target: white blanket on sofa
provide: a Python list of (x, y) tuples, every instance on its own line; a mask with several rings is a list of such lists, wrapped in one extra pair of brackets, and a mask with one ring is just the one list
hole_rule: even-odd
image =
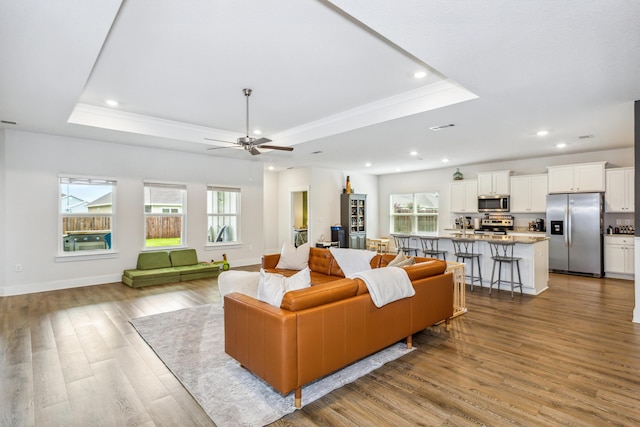
[(351, 275), (350, 278), (358, 278), (364, 281), (368, 289), (374, 303), (377, 307), (381, 307), (391, 302), (415, 295), (415, 290), (405, 270), (399, 267), (383, 267), (364, 271)]
[(371, 269), (370, 263), (371, 259), (377, 254), (375, 252), (356, 249), (329, 247), (330, 251), (346, 277), (349, 277), (354, 274), (362, 271)]

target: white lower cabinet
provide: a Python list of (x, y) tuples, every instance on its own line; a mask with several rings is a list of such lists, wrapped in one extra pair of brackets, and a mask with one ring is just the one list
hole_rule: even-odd
[(616, 235), (612, 236), (608, 235), (604, 239), (604, 264), (605, 276), (611, 277), (626, 278), (633, 279), (635, 262), (634, 236), (622, 236)]

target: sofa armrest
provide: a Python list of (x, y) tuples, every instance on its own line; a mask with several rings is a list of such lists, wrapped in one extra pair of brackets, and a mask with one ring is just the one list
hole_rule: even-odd
[(270, 305), (249, 296), (238, 293), (232, 293), (225, 296), (224, 305), (225, 352), (238, 361), (243, 366), (268, 383), (281, 393), (285, 394), (297, 388), (297, 314)]
[(265, 269), (275, 269), (278, 263), (280, 258), (280, 254), (268, 254), (262, 256), (262, 268)]

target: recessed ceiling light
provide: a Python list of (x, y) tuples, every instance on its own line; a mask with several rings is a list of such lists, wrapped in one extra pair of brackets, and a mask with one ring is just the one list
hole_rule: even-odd
[(449, 159), (447, 158), (443, 158), (441, 161), (444, 163), (448, 163), (449, 161)]
[(254, 129), (256, 130), (253, 130), (253, 132), (255, 135), (259, 135), (262, 134), (262, 131), (258, 129)]
[(415, 73), (414, 72), (414, 77), (418, 79), (420, 79), (426, 77), (427, 73), (424, 71), (419, 71)]
[(545, 136), (549, 134), (549, 131), (545, 130), (541, 130), (537, 132), (537, 135), (540, 136)]
[(106, 104), (112, 107), (115, 107), (119, 105), (119, 104), (116, 100), (110, 99), (109, 99), (105, 101)]
[(411, 151), (409, 154), (412, 156), (415, 156), (419, 153), (416, 151)]
[(557, 143), (556, 146), (558, 148), (564, 148), (568, 145), (566, 143), (562, 142), (561, 143)]
[(370, 162), (366, 162), (368, 163), (365, 163), (365, 167), (370, 167), (372, 164)]
[(268, 170), (273, 171), (275, 169), (274, 166), (268, 166)]

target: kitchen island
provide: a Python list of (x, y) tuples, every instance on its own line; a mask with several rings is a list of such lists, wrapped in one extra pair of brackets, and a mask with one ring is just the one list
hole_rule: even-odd
[[(480, 254), (480, 261), (483, 287), (489, 287), (493, 265), (490, 248), (488, 243), (492, 241), (515, 243), (514, 250), (514, 257), (522, 258), (519, 260), (522, 282), (522, 290), (524, 294), (536, 295), (548, 289), (549, 270), (548, 255), (548, 239), (542, 235), (523, 236), (519, 235), (497, 235), (475, 234), (471, 231), (466, 233), (451, 233), (439, 235), (439, 250), (447, 250), (447, 261), (456, 261), (451, 239), (463, 238), (475, 241), (476, 252)], [(510, 284), (502, 282), (501, 289), (510, 292)], [(420, 248), (419, 235), (413, 235), (416, 247)], [(465, 267), (466, 272), (471, 272), (469, 263)], [(495, 279), (497, 279), (498, 272), (496, 267)], [(505, 277), (504, 269), (501, 277)], [(517, 270), (515, 276), (517, 281)], [(479, 286), (476, 282), (475, 287)]]

